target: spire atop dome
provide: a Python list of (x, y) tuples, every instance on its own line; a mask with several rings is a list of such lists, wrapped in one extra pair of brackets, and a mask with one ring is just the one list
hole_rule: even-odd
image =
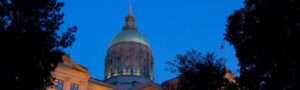
[(131, 16), (133, 16), (132, 11), (132, 0), (129, 0), (128, 15)]
[(132, 13), (132, 0), (129, 0), (129, 3), (128, 14), (125, 18), (125, 26), (123, 27), (123, 31), (128, 30), (137, 30), (137, 29), (135, 25), (135, 18)]

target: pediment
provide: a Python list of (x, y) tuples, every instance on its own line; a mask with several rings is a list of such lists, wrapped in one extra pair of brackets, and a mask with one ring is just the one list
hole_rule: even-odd
[(87, 74), (88, 70), (87, 69), (82, 66), (81, 66), (77, 64), (73, 61), (72, 61), (68, 55), (63, 55), (62, 57), (62, 61), (64, 61), (60, 64), (58, 65), (69, 67), (67, 68), (71, 68), (82, 72), (86, 72)]

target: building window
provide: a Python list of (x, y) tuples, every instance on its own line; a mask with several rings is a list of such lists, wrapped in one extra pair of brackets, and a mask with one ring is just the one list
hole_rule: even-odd
[(114, 68), (114, 72), (113, 76), (118, 76), (118, 69), (116, 68)]
[(58, 90), (63, 90), (64, 82), (65, 81), (59, 80), (55, 80), (54, 83), (54, 88)]
[(113, 68), (111, 66), (109, 73), (110, 71), (110, 73), (109, 77), (113, 75)]
[(130, 70), (131, 71), (129, 67), (129, 66), (126, 67), (127, 73), (126, 75), (130, 75), (131, 74)]
[(71, 83), (70, 90), (79, 90), (79, 85), (77, 84)]
[(140, 68), (136, 68), (137, 72), (136, 70), (136, 75), (140, 76), (141, 75)]
[(147, 71), (146, 70), (146, 66), (143, 66), (143, 72), (145, 75)]

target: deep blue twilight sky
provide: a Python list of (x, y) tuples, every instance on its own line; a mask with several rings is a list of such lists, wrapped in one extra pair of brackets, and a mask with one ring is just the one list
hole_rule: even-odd
[[(184, 53), (188, 50), (194, 49), (203, 52), (201, 53), (214, 52), (219, 57), (223, 57), (228, 58), (227, 67), (236, 74), (238, 74), (238, 61), (234, 55), (235, 53), (234, 49), (226, 41), (224, 50), (219, 50), (224, 36), (226, 25), (226, 18), (232, 13), (243, 6), (243, 0), (133, 0), (133, 14), (136, 18), (136, 23), (139, 32), (140, 32), (149, 40), (154, 60), (154, 76), (155, 82), (159, 83), (177, 76), (176, 75), (165, 70), (170, 66), (166, 62), (174, 59), (175, 55), (180, 53)], [(72, 47), (66, 49), (66, 51), (71, 57), (73, 61), (86, 67), (89, 69), (89, 73), (95, 78), (103, 80), (104, 76), (104, 59), (109, 44), (113, 36), (122, 30), (122, 26), (124, 25), (124, 18), (127, 14), (128, 8), (128, 0), (62, 0), (65, 4), (62, 10), (65, 14), (64, 21), (65, 22), (61, 27), (64, 31), (68, 26), (77, 25), (79, 30), (76, 34), (77, 39), (74, 43)]]

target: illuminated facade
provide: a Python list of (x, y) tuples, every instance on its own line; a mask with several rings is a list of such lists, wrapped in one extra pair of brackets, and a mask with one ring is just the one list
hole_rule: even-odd
[(100, 80), (94, 79), (91, 77), (88, 71), (88, 69), (73, 62), (68, 55), (63, 55), (62, 58), (63, 62), (61, 64), (60, 62), (53, 73), (52, 71), (52, 76), (56, 79), (53, 81), (54, 85), (47, 88), (47, 90), (125, 90), (123, 89), (118, 87), (104, 82)]
[(54, 85), (46, 89), (49, 90), (161, 90), (161, 86), (153, 82), (153, 59), (148, 41), (144, 37), (141, 33), (138, 32), (135, 23), (135, 18), (132, 14), (132, 9), (130, 4), (129, 6), (129, 14), (125, 18), (125, 25), (123, 28), (122, 32), (118, 33), (112, 40), (107, 51), (107, 54), (105, 58), (105, 70), (104, 75), (105, 73), (104, 81), (98, 80), (91, 77), (87, 69), (73, 62), (68, 55), (63, 55), (63, 63), (60, 63), (52, 74), (55, 79), (54, 81)]
[(105, 60), (105, 82), (118, 86), (130, 89), (146, 83), (152, 82), (153, 84), (153, 58), (151, 53), (151, 49), (149, 48), (149, 44), (148, 42), (142, 34), (138, 32), (137, 28), (135, 25), (135, 18), (132, 14), (131, 4), (130, 6), (129, 4), (129, 11), (128, 16), (125, 17), (125, 24), (122, 31), (115, 36), (112, 40), (108, 49), (107, 54)]
[[(62, 58), (63, 62), (61, 64), (60, 62), (53, 73), (52, 71), (52, 75), (54, 78), (54, 82), (53, 80), (54, 85), (47, 88), (46, 90), (161, 90), (161, 89), (160, 85), (154, 83), (154, 82), (147, 80), (141, 84), (136, 85), (135, 87), (129, 88), (112, 84), (101, 80), (95, 79), (91, 77), (88, 71), (88, 69), (73, 62), (68, 55), (63, 55)], [(129, 80), (133, 78), (128, 77), (130, 78), (126, 78), (123, 80)]]

